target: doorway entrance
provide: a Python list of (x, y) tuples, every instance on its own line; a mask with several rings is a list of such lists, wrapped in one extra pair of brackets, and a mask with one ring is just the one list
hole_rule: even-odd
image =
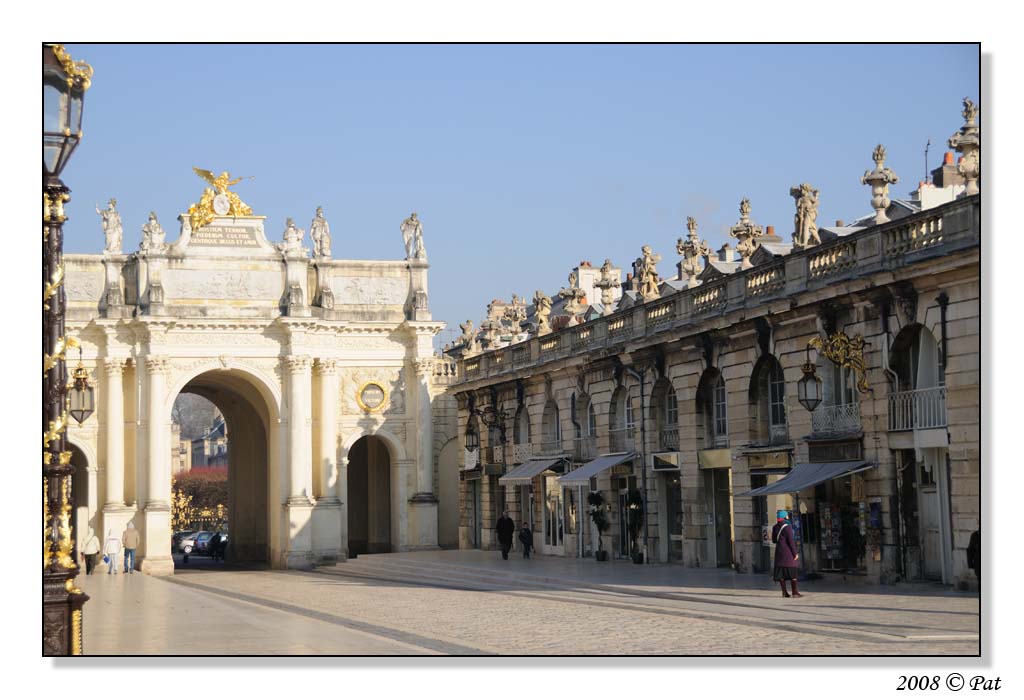
[(564, 555), (563, 540), (564, 533), (563, 510), (563, 501), (562, 486), (558, 483), (559, 476), (554, 474), (544, 474), (543, 478), (544, 492), (544, 535), (542, 545), (542, 554)]
[(348, 551), (353, 554), (383, 553), (392, 551), (391, 541), (391, 516), (390, 497), (391, 493), (390, 458), (387, 446), (379, 437), (367, 436), (355, 441), (349, 452), (348, 479)]
[(720, 567), (729, 567), (733, 564), (732, 555), (732, 525), (729, 469), (708, 469), (704, 471), (705, 487), (707, 498), (706, 504), (710, 519), (709, 526), (712, 542), (711, 546), (715, 557), (715, 566)]

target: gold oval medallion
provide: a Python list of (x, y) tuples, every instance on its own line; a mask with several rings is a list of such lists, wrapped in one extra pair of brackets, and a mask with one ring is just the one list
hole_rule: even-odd
[(359, 388), (356, 398), (359, 405), (365, 412), (370, 413), (381, 411), (387, 403), (387, 392), (383, 385), (376, 381), (368, 381)]

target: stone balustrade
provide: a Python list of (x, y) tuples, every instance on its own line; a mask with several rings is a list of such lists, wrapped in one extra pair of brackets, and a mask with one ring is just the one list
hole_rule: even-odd
[[(542, 364), (573, 354), (584, 354), (689, 325), (703, 318), (755, 307), (771, 299), (794, 295), (874, 272), (897, 269), (911, 262), (942, 256), (980, 244), (980, 195), (967, 197), (894, 221), (872, 226), (832, 242), (793, 252), (764, 265), (736, 272), (693, 288), (686, 288), (646, 304), (638, 304), (615, 313), (498, 350), (492, 350), (460, 360), (463, 370), (457, 383), (467, 383)], [(513, 359), (506, 361), (510, 351)]]

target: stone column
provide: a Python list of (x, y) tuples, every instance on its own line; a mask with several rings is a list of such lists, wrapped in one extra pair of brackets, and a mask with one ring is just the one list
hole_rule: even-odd
[(319, 563), (333, 563), (346, 558), (342, 548), (343, 525), (341, 520), (342, 506), (338, 496), (339, 472), (337, 461), (337, 405), (339, 399), (337, 365), (334, 359), (317, 359), (316, 372), (319, 378), (319, 398), (316, 412), (319, 424), (317, 444), (317, 462), (315, 466), (318, 477), (315, 483), (316, 504), (313, 511), (313, 553)]
[(317, 500), (337, 501), (337, 444), (338, 430), (337, 426), (338, 378), (335, 360), (319, 359), (316, 365), (320, 386), (318, 413), (320, 426), (319, 437), (319, 490), (315, 493)]
[(126, 361), (120, 358), (110, 358), (105, 361), (105, 367), (107, 378), (106, 387), (107, 393), (105, 402), (106, 482), (106, 502), (104, 506), (105, 511), (119, 510), (125, 508), (124, 495), (124, 401), (122, 380)]
[(433, 426), (430, 387), (434, 365), (433, 359), (420, 359), (415, 361), (417, 388), (417, 424), (418, 428), (417, 461), (417, 486), (413, 499), (436, 501), (433, 492)]
[(430, 389), (434, 364), (433, 358), (422, 358), (414, 361), (416, 373), (417, 395), (417, 415), (416, 424), (418, 432), (416, 447), (416, 491), (410, 499), (410, 510), (408, 540), (404, 536), (399, 541), (409, 549), (437, 549), (438, 511), (438, 502), (433, 492), (433, 422)]
[(289, 479), (288, 494), (285, 504), (288, 527), (288, 539), (283, 549), (283, 559), (279, 564), (285, 568), (309, 569), (314, 565), (312, 502), (310, 498), (312, 491), (312, 445), (310, 412), (311, 408), (311, 362), (309, 357), (290, 355), (285, 358), (288, 381), (288, 465)]
[(286, 360), (288, 372), (289, 474), (289, 491), (287, 500), (289, 504), (310, 505), (312, 475), (311, 464), (311, 420), (310, 416), (311, 386), (311, 365), (310, 358), (305, 356), (288, 356)]
[(171, 526), (170, 509), (171, 487), (170, 454), (167, 439), (169, 416), (165, 414), (166, 394), (166, 376), (170, 366), (166, 357), (150, 356), (145, 360), (148, 377), (148, 397), (146, 415), (147, 429), (147, 483), (143, 538), (138, 554), (141, 561), (141, 570), (145, 573), (160, 575), (172, 574), (174, 566), (170, 550)]

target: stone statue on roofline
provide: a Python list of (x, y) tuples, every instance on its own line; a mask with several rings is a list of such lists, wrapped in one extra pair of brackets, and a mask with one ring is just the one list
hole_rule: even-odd
[(102, 222), (102, 226), (105, 236), (105, 242), (104, 253), (113, 254), (121, 254), (123, 231), (120, 213), (116, 209), (116, 199), (110, 198), (107, 210), (100, 210), (97, 203), (96, 212), (101, 216)]
[(689, 289), (697, 286), (701, 283), (697, 278), (702, 271), (701, 258), (705, 258), (711, 255), (711, 248), (706, 240), (700, 241), (697, 235), (697, 221), (692, 217), (687, 217), (688, 236), (686, 240), (679, 238), (676, 247), (677, 253), (683, 256), (683, 260), (679, 263), (679, 279), (687, 278)]
[(821, 243), (816, 222), (818, 211), (818, 190), (807, 183), (803, 183), (798, 186), (791, 187), (790, 194), (796, 200), (796, 211), (794, 219), (795, 229), (793, 236), (794, 247), (798, 249), (817, 245)]
[(410, 216), (402, 222), (401, 229), (406, 252), (406, 260), (413, 260), (426, 261), (427, 257), (424, 243), (422, 225), (416, 213), (414, 211)]
[(302, 244), (304, 236), (304, 231), (296, 226), (292, 218), (288, 217), (286, 220), (286, 227), (283, 236), (283, 241), (277, 245), (279, 250), (287, 255), (292, 254), (303, 254), (305, 251)]
[(636, 282), (636, 290), (644, 302), (660, 298), (659, 281), (656, 264), (663, 258), (658, 254), (653, 254), (651, 246), (645, 244), (642, 248), (642, 254), (634, 263), (634, 278)]
[(165, 240), (165, 233), (158, 221), (155, 212), (151, 211), (147, 222), (142, 228), (143, 238), (139, 249), (144, 252), (160, 252), (164, 251), (166, 247)]
[(329, 225), (324, 216), (323, 208), (318, 205), (313, 221), (311, 222), (310, 233), (313, 244), (313, 255), (317, 258), (331, 258), (331, 242)]
[(764, 236), (763, 228), (750, 220), (751, 205), (749, 199), (745, 197), (741, 200), (740, 207), (741, 218), (730, 230), (730, 236), (737, 239), (736, 250), (741, 254), (741, 269), (748, 269), (753, 267), (750, 258), (759, 246), (758, 239)]
[(536, 290), (533, 300), (535, 307), (537, 330), (537, 336), (546, 335), (552, 331), (549, 319), (552, 307), (552, 301), (550, 297), (545, 294), (540, 290)]
[(979, 109), (970, 98), (965, 97), (963, 101), (963, 108), (962, 115), (965, 122), (958, 132), (952, 135), (948, 140), (948, 146), (963, 154), (958, 164), (958, 171), (965, 179), (966, 189), (963, 196), (971, 196), (979, 193), (978, 180), (980, 176), (980, 129), (976, 123)]
[(621, 283), (617, 276), (612, 276), (612, 262), (607, 258), (600, 269), (601, 275), (600, 279), (594, 283), (594, 286), (601, 290), (602, 315), (610, 315), (613, 311), (612, 306), (614, 303), (614, 294), (613, 290), (620, 287)]

